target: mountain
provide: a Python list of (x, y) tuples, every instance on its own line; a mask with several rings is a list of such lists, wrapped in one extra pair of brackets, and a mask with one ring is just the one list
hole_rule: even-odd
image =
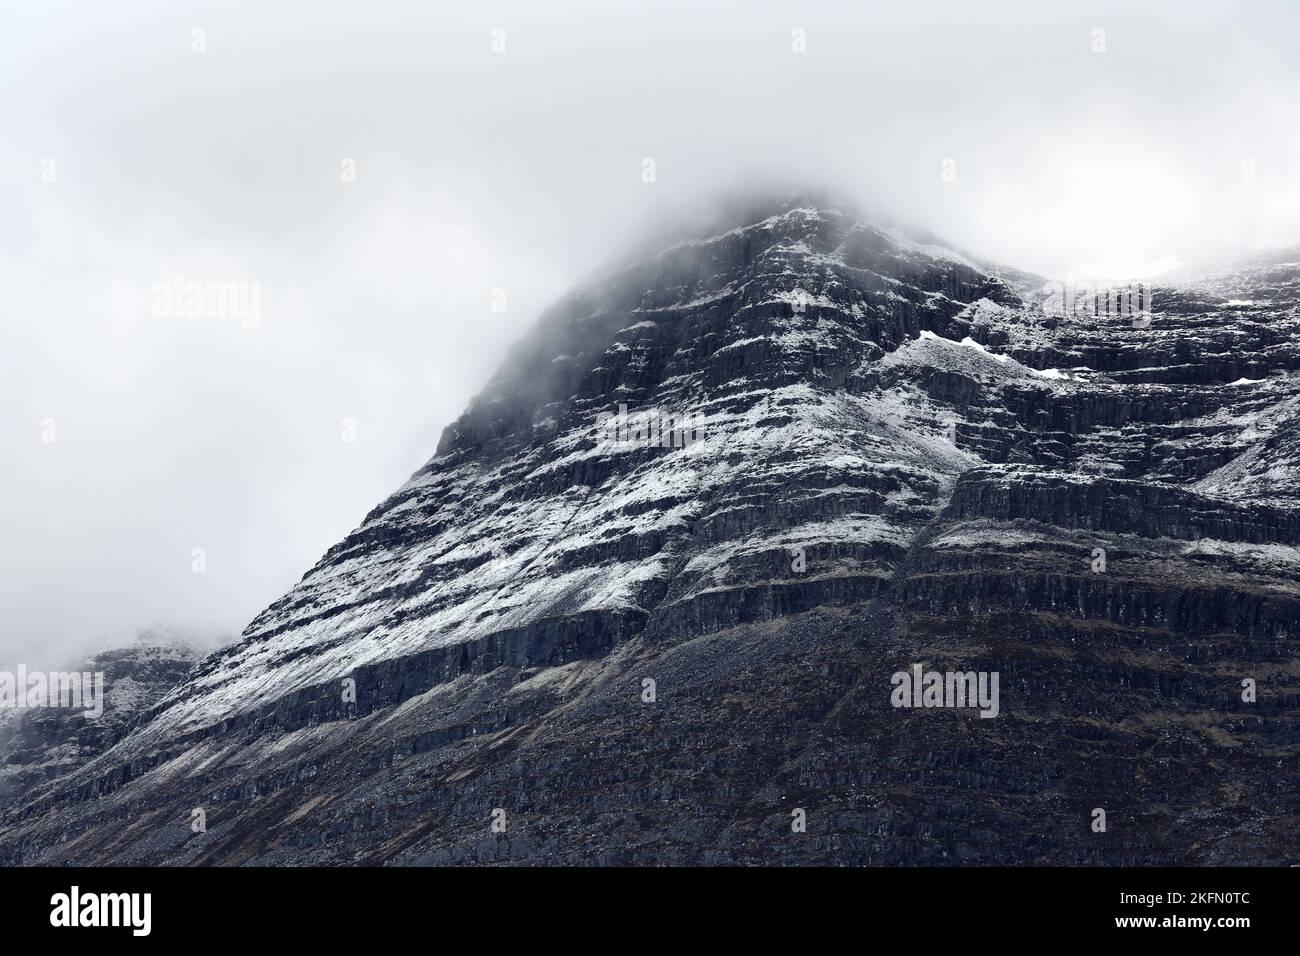
[(195, 644), (168, 629), (152, 629), (141, 632), (128, 645), (105, 648), (66, 670), (103, 676), (102, 714), (88, 719), (85, 708), (60, 707), (0, 710), (0, 802), (15, 802), (39, 786), (78, 769), (122, 739), (138, 718), (188, 675), (202, 655)]
[[(444, 432), (434, 457), (247, 627), (240, 640), (210, 655), (109, 750), (0, 817), (0, 861), (11, 863), (386, 863), (1271, 864), (1300, 862), (1300, 671), (1295, 650), (1300, 609), (1300, 438), (1300, 262), (1277, 261), (1141, 296), (1136, 314), (1104, 290), (1055, 290), (1032, 276), (983, 264), (932, 239), (870, 226), (836, 203), (796, 194), (601, 274), (547, 311), (468, 410)], [(969, 707), (894, 707), (895, 676), (915, 668), (999, 675), (1000, 703), (992, 720)]]

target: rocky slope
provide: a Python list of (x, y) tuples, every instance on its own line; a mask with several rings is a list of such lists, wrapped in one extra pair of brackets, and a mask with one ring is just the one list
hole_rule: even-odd
[[(1154, 292), (1150, 317), (1049, 305), (1033, 277), (989, 268), (935, 242), (872, 227), (830, 203), (793, 196), (608, 274), (570, 294), (543, 317), (468, 411), (444, 433), (435, 457), (248, 627), (240, 641), (208, 657), (111, 750), (8, 811), (0, 822), (0, 860), (11, 863), (165, 862), (170, 863), (1245, 863), (1299, 862), (1300, 622), (1300, 438), (1300, 254)], [(913, 666), (999, 672), (1002, 704), (995, 720), (966, 709), (894, 709), (890, 675)], [(600, 418), (626, 414), (691, 422), (698, 440), (677, 448), (614, 440)], [(194, 807), (206, 810), (206, 833), (190, 827)], [(806, 833), (791, 830), (795, 807), (806, 812)], [(1256, 681), (1257, 700), (1242, 700), (1242, 680)], [(1094, 809), (1106, 810), (1107, 830), (1093, 831)]]
[(101, 754), (125, 737), (137, 720), (191, 672), (202, 655), (195, 645), (171, 631), (155, 629), (140, 633), (131, 643), (120, 647), (110, 647), (66, 668), (71, 671), (103, 675), (102, 713), (91, 720), (81, 708), (0, 709), (0, 802), (15, 802), (43, 784), (68, 774)]

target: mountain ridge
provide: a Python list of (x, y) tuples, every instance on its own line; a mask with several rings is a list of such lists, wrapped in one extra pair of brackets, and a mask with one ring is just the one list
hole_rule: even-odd
[[(1300, 505), (1286, 480), (1300, 453), (1287, 428), (1300, 401), (1297, 272), (1246, 273), (1238, 300), (1209, 289), (1159, 289), (1146, 327), (1126, 316), (1050, 314), (1016, 282), (957, 252), (882, 230), (795, 196), (752, 223), (676, 244), (574, 291), (546, 312), (463, 415), (443, 432), (435, 455), (226, 647), (209, 656), (117, 747), (19, 809), (0, 846), (6, 861), (324, 862), (1168, 862), (1232, 858), (1224, 833), (1244, 840), (1240, 860), (1295, 860), (1296, 800), (1277, 788), (1295, 777), (1285, 755), (1297, 739), (1293, 622), (1300, 618)], [(889, 708), (889, 674), (903, 666), (940, 661), (1004, 673), (1003, 714), (986, 722)], [(620, 407), (700, 421), (704, 438), (684, 449), (608, 441), (597, 420)], [(797, 847), (781, 834), (776, 783), (790, 778), (835, 826)], [(486, 829), (485, 787), (525, 806), (526, 834), (501, 838)], [(1119, 819), (1146, 819), (1146, 829), (1092, 841), (1081, 802), (1109, 800)], [(206, 792), (229, 813), (220, 835), (190, 835), (176, 816)], [(1169, 796), (1178, 777), (1209, 781), (1191, 819)], [(1265, 689), (1253, 709), (1240, 706), (1234, 681), (1251, 667)], [(1212, 813), (1226, 791), (1247, 821), (1225, 828)], [(1168, 758), (1144, 770), (1137, 757), (1167, 737)], [(939, 807), (917, 807), (929, 780), (943, 788)], [(134, 842), (98, 832), (104, 817), (125, 825)], [(595, 812), (611, 829), (597, 838), (580, 822)], [(641, 700), (646, 678), (662, 689), (663, 706)], [(611, 792), (602, 796), (579, 783), (581, 766)], [(1071, 740), (1074, 756), (1048, 757), (1048, 742)], [(668, 770), (643, 762), (662, 747)]]

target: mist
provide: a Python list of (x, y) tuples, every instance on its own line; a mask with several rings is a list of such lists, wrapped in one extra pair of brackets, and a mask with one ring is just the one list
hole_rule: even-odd
[[(1299, 14), (1294, 4), (1158, 3), (527, 3), (48, 3), (0, 11), (0, 665), (47, 662), (160, 623), (214, 639), (235, 635), (435, 451), (440, 430), (455, 418), (545, 306), (654, 229), (695, 216), (728, 190), (807, 185), (930, 230), (969, 253), (1049, 276), (1146, 277), (1190, 263), (1300, 241)], [(255, 292), (256, 310), (195, 318), (159, 302), (159, 284), (194, 282)]]

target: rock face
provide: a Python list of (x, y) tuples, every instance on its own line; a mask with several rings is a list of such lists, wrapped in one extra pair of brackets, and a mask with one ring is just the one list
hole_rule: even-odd
[(83, 709), (47, 708), (0, 711), (0, 802), (15, 802), (43, 784), (68, 774), (106, 751), (127, 735), (136, 720), (189, 674), (202, 655), (194, 646), (171, 632), (155, 630), (142, 633), (129, 645), (104, 650), (68, 669), (76, 672), (103, 675), (102, 713), (90, 720)]
[[(223, 650), (211, 655), (110, 750), (9, 810), (0, 822), (0, 861), (11, 863), (547, 863), (1108, 864), (1300, 862), (1300, 551), (1300, 312), (1300, 253), (1153, 292), (1150, 314), (1129, 315), (1104, 296), (1056, 303), (1033, 277), (986, 267), (938, 243), (872, 227), (828, 202), (793, 196), (603, 276), (553, 306), (439, 444), (436, 456)], [(916, 666), (1000, 674), (1000, 712), (892, 706), (893, 674)], [(193, 807), (205, 808), (207, 832), (191, 832)]]

